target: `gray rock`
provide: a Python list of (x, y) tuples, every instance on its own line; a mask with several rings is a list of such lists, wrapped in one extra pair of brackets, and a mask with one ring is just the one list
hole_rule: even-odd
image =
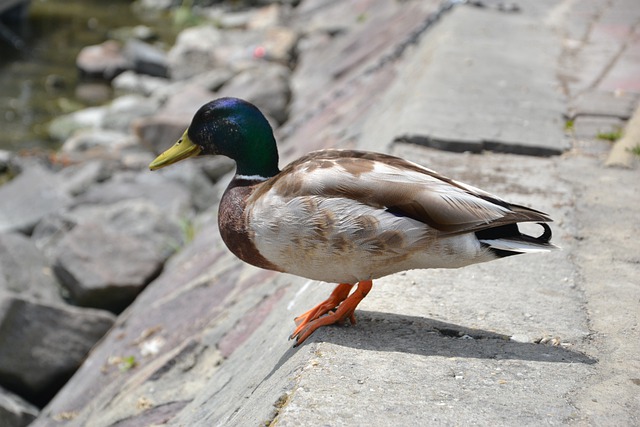
[(0, 387), (0, 424), (4, 427), (25, 427), (33, 421), (37, 416), (39, 412), (38, 408), (16, 395)]
[(235, 73), (228, 69), (224, 68), (219, 68), (197, 75), (188, 81), (201, 86), (213, 92), (217, 91), (225, 84), (234, 77)]
[(247, 25), (248, 29), (255, 29), (272, 28), (282, 24), (284, 19), (289, 18), (288, 14), (289, 8), (285, 8), (280, 4), (276, 3), (272, 3), (268, 5), (254, 10)]
[(52, 265), (55, 259), (55, 249), (62, 238), (72, 229), (77, 225), (77, 220), (69, 215), (67, 211), (52, 214), (45, 216), (35, 227), (31, 236), (31, 239), (39, 250), (48, 261), (48, 265)]
[(119, 43), (112, 40), (108, 40), (101, 44), (84, 47), (78, 54), (76, 61), (76, 65), (82, 76), (101, 78), (110, 80), (123, 71), (130, 68), (130, 64), (127, 59), (123, 54), (122, 49)]
[(187, 29), (182, 31), (179, 35), (174, 46), (170, 50), (168, 54), (169, 72), (172, 79), (183, 80), (213, 69), (222, 65), (222, 60), (215, 55), (216, 49), (224, 42), (222, 32), (211, 25), (206, 25)]
[(141, 119), (135, 121), (133, 126), (135, 134), (139, 139), (142, 145), (155, 154), (159, 154), (174, 144), (182, 135), (190, 123), (189, 119), (182, 117), (172, 117), (166, 114), (159, 114)]
[(53, 268), (61, 283), (69, 292), (71, 299), (78, 305), (120, 312), (130, 304), (144, 287), (160, 272), (164, 258), (150, 242), (133, 237), (128, 233), (107, 228), (99, 223), (86, 223), (77, 226), (64, 237), (56, 248), (56, 260)]
[(133, 38), (139, 40), (150, 42), (157, 40), (159, 36), (157, 31), (155, 29), (145, 25), (139, 25), (132, 27), (120, 27), (108, 31), (107, 37), (118, 41), (124, 43)]
[(19, 172), (18, 167), (15, 162), (14, 155), (12, 152), (5, 150), (0, 150), (0, 185), (5, 182), (13, 178)]
[(115, 319), (113, 315), (103, 311), (83, 309), (68, 306), (46, 305), (33, 300), (8, 294), (0, 294), (0, 343), (0, 383), (5, 387), (26, 397), (37, 404), (47, 400), (78, 367), (91, 348), (113, 324)]
[(109, 178), (113, 172), (105, 160), (92, 160), (62, 169), (57, 175), (60, 181), (60, 185), (65, 192), (73, 196), (77, 196), (86, 191), (89, 187), (98, 182), (101, 182)]
[(157, 254), (160, 261), (164, 261), (180, 247), (185, 243), (181, 224), (176, 220), (171, 218), (156, 205), (146, 200), (125, 200), (101, 209), (92, 217), (98, 220), (104, 228), (123, 233), (142, 242), (149, 243), (153, 246), (153, 253)]
[(97, 222), (106, 229), (121, 232), (154, 246), (154, 251), (163, 260), (170, 256), (178, 248), (184, 244), (183, 220), (172, 218), (152, 202), (142, 199), (130, 199), (117, 202), (110, 205), (80, 205), (71, 210), (45, 217), (35, 228), (31, 237), (37, 247), (53, 264), (57, 255), (57, 246), (67, 233), (80, 224)]
[(215, 22), (218, 27), (226, 30), (233, 29), (246, 29), (250, 20), (253, 10), (248, 9), (233, 11), (225, 11), (220, 8), (213, 8), (205, 15), (210, 19)]
[(56, 140), (63, 141), (72, 136), (77, 131), (81, 129), (92, 129), (99, 128), (106, 113), (108, 107), (90, 107), (65, 115), (57, 117), (50, 122), (48, 128), (48, 132), (50, 137)]
[(0, 232), (13, 231), (18, 231), (29, 234), (38, 221), (46, 215), (64, 208), (71, 203), (71, 197), (59, 187), (55, 174), (36, 163), (24, 168), (22, 173), (11, 181), (0, 187), (0, 200), (12, 201), (0, 204)]
[(61, 148), (61, 152), (66, 153), (81, 153), (108, 158), (117, 158), (118, 152), (125, 147), (137, 144), (134, 136), (123, 132), (103, 129), (86, 129), (77, 132), (65, 141)]
[(274, 63), (265, 63), (258, 67), (249, 69), (239, 74), (229, 81), (219, 92), (219, 96), (232, 96), (241, 98), (253, 103), (260, 108), (262, 112), (276, 120), (280, 124), (284, 122), (288, 118), (287, 107), (291, 94), (289, 83), (290, 72), (288, 68), (282, 65)]
[(57, 281), (55, 279), (46, 259), (29, 238), (17, 233), (0, 233), (0, 290), (7, 291), (18, 294), (32, 297), (38, 300), (49, 302), (62, 302)]
[(160, 49), (152, 45), (136, 39), (128, 39), (122, 51), (124, 56), (133, 70), (138, 73), (153, 76), (166, 78), (168, 75), (168, 66), (166, 53)]
[(79, 81), (75, 87), (74, 94), (78, 101), (88, 105), (102, 105), (108, 103), (112, 97), (112, 90), (109, 82), (93, 79)]
[(146, 170), (140, 173), (126, 172), (118, 172), (109, 180), (93, 186), (74, 200), (76, 205), (110, 205), (123, 200), (138, 199), (144, 199), (153, 203), (169, 215), (175, 218), (181, 218), (189, 215), (193, 211), (192, 198), (189, 189), (177, 182), (168, 178), (162, 173), (153, 173)]
[(128, 70), (117, 76), (111, 83), (117, 93), (135, 93), (147, 96), (164, 86), (168, 84), (168, 79), (146, 75), (138, 74), (134, 71)]
[(275, 62), (286, 65), (290, 65), (294, 58), (294, 54), (298, 42), (300, 38), (300, 34), (292, 29), (284, 27), (271, 27), (257, 32), (261, 38), (260, 42), (253, 51), (254, 58)]
[(195, 112), (205, 103), (214, 99), (214, 94), (201, 84), (176, 84), (166, 90), (168, 92), (156, 96), (162, 96), (166, 99), (164, 104), (158, 113), (152, 116), (136, 120), (133, 125), (133, 129), (143, 145), (157, 154), (165, 150), (175, 143), (181, 136), (190, 123)]
[(152, 11), (165, 10), (177, 5), (180, 3), (176, 0), (141, 0), (139, 5), (142, 10), (148, 9)]
[(298, 33), (285, 27), (273, 27), (255, 30), (232, 30), (222, 31), (210, 25), (189, 28), (182, 32), (168, 55), (170, 74), (172, 78), (180, 80), (187, 79), (216, 68), (225, 68), (233, 70), (241, 70), (252, 67), (267, 60), (284, 64), (289, 64), (293, 58), (294, 50), (299, 38)]
[(117, 131), (127, 133), (131, 132), (131, 125), (133, 121), (139, 118), (149, 116), (157, 112), (159, 108), (159, 104), (155, 99), (146, 97), (141, 95), (124, 95), (117, 98), (109, 105), (102, 123), (103, 128)]
[(196, 160), (204, 172), (212, 182), (217, 182), (225, 175), (235, 169), (235, 162), (227, 157), (221, 156), (216, 156), (208, 158), (204, 157)]
[[(204, 164), (208, 162), (183, 162), (179, 167), (169, 168), (154, 173), (158, 173), (163, 174), (166, 178), (183, 186), (190, 196), (191, 204), (197, 212), (211, 208), (218, 200), (217, 193), (208, 175), (204, 173), (199, 164)], [(234, 166), (227, 161), (221, 163), (217, 163), (219, 168)], [(144, 181), (149, 180), (156, 180), (148, 175), (143, 175), (139, 178)], [(219, 169), (218, 172), (223, 172)]]

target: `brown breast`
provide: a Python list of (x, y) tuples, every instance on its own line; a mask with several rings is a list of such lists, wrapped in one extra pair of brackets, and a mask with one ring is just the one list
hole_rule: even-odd
[(270, 262), (262, 256), (251, 240), (249, 230), (247, 230), (245, 208), (247, 199), (261, 182), (234, 178), (226, 189), (219, 206), (219, 210), (218, 223), (221, 236), (224, 242), (231, 252), (242, 260), (250, 264), (261, 268), (278, 271), (283, 271), (282, 269)]

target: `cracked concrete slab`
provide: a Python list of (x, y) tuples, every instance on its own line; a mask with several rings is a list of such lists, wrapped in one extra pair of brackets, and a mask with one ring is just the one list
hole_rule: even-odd
[[(363, 140), (398, 141), (411, 142), (449, 151), (463, 151), (480, 152), (484, 150), (546, 156), (561, 153), (569, 148), (568, 138), (564, 134), (564, 97), (557, 82), (555, 64), (560, 54), (561, 45), (556, 34), (540, 23), (537, 10), (530, 13), (506, 13), (491, 9), (459, 7), (451, 11), (413, 51), (404, 64), (395, 83), (379, 104), (382, 114), (376, 115), (367, 123)], [(396, 120), (378, 120), (384, 113), (393, 116)]]

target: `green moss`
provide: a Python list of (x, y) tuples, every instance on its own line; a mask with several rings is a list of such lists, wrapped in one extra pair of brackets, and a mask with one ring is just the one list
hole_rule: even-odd
[(568, 119), (565, 121), (565, 125), (564, 127), (565, 131), (573, 131), (574, 129), (574, 123), (575, 123), (573, 119)]
[(182, 218), (180, 222), (181, 229), (182, 231), (184, 244), (190, 243), (195, 237), (196, 231), (194, 223), (188, 218)]
[(631, 153), (632, 153), (637, 156), (640, 157), (640, 145), (637, 145), (630, 149)]
[(603, 140), (614, 142), (621, 138), (623, 133), (621, 128), (616, 128), (615, 130), (608, 132), (600, 132), (597, 134), (597, 138)]
[(121, 372), (126, 372), (131, 369), (138, 365), (137, 364), (137, 363), (134, 356), (128, 356), (122, 358), (118, 366)]
[(199, 25), (206, 21), (203, 17), (194, 12), (192, 0), (183, 0), (180, 6), (176, 8), (172, 11), (173, 23), (176, 28), (185, 28)]

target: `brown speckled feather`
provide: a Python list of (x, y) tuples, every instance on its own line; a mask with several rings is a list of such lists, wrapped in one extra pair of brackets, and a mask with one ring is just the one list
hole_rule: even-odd
[[(257, 251), (274, 269), (313, 279), (341, 283), (353, 283), (415, 268), (453, 268), (494, 259), (496, 255), (475, 236), (474, 232), (502, 225), (526, 221), (545, 222), (550, 220), (545, 214), (508, 203), (486, 192), (449, 179), (413, 163), (388, 155), (354, 151), (327, 150), (311, 153), (288, 165), (277, 175), (256, 186), (252, 194), (247, 193), (244, 236), (250, 240)], [(252, 264), (264, 267), (264, 262)]]
[(385, 208), (398, 215), (404, 215), (422, 222), (446, 235), (476, 231), (502, 224), (521, 222), (550, 222), (550, 218), (544, 213), (517, 205), (510, 204), (494, 195), (468, 185), (450, 179), (428, 169), (403, 159), (383, 154), (345, 150), (324, 150), (311, 153), (290, 164), (277, 176), (265, 183), (252, 198), (256, 199), (271, 191), (282, 197), (309, 195), (321, 195), (325, 197), (344, 197), (377, 208)]

